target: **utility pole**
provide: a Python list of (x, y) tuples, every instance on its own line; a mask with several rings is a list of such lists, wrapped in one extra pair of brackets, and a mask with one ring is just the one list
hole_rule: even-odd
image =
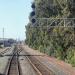
[(4, 27), (3, 29), (3, 48), (4, 46)]

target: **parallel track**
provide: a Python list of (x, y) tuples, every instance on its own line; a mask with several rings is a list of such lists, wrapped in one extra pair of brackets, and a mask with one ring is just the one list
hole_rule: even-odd
[(44, 65), (38, 60), (33, 56), (26, 56), (30, 63), (34, 69), (38, 74), (39, 75), (54, 75), (54, 73)]
[[(10, 57), (10, 61), (9, 59), (8, 64), (6, 68), (5, 75), (22, 75), (21, 67), (19, 62), (19, 58), (20, 54), (19, 54), (22, 50), (23, 49), (17, 50), (17, 49), (16, 47), (13, 51), (13, 55), (11, 56)], [(44, 65), (41, 63), (42, 62), (37, 59), (36, 58), (35, 56), (31, 56), (31, 54), (29, 57), (29, 54), (25, 52), (25, 54), (28, 54), (28, 57), (27, 55), (25, 56), (34, 70), (35, 71), (37, 75), (54, 75), (53, 72)]]
[[(39, 56), (38, 55), (35, 55), (35, 56), (34, 55), (30, 55), (29, 53), (24, 51), (25, 54), (27, 55), (24, 55), (28, 60), (29, 61), (33, 68), (37, 72), (38, 75), (56, 75), (49, 69), (44, 64), (41, 63), (42, 62), (37, 59)], [(22, 50), (24, 49), (21, 47)], [(35, 57), (35, 56), (37, 56)], [(36, 58), (36, 57), (38, 57)]]
[(21, 70), (19, 62), (19, 58), (17, 57), (19, 57), (17, 51), (17, 50), (16, 48), (13, 52), (13, 54), (14, 55), (10, 56), (10, 60), (8, 62), (6, 69), (5, 75), (22, 75), (21, 72)]
[(4, 50), (5, 51), (0, 52), (0, 56), (4, 56), (2, 55), (4, 54), (10, 50), (12, 48), (8, 48)]
[[(43, 64), (42, 65), (41, 61), (37, 59), (39, 56), (43, 56), (41, 55), (31, 55), (27, 52), (24, 51), (26, 55), (24, 55), (28, 60), (31, 65), (38, 75), (55, 75), (52, 71)], [(22, 50), (23, 50), (23, 49), (22, 48)]]

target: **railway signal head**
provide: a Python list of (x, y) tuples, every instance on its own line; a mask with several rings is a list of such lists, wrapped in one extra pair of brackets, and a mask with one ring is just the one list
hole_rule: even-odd
[(31, 16), (35, 16), (35, 11), (32, 11), (30, 15)]
[(32, 3), (31, 7), (33, 8), (31, 9), (35, 9), (35, 3)]
[(31, 6), (33, 10), (30, 14), (30, 20), (33, 26), (34, 25), (36, 24), (36, 17), (35, 19), (36, 15), (35, 4), (35, 2), (33, 2)]
[(32, 18), (34, 19), (31, 20), (32, 24), (36, 23), (36, 19)]

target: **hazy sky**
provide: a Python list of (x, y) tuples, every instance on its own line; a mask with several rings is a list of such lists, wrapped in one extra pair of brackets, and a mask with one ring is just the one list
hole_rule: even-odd
[(28, 18), (29, 14), (31, 11), (31, 4), (32, 0), (0, 0), (0, 38), (2, 38), (2, 30), (4, 27), (5, 36), (4, 34), (5, 38), (14, 38), (17, 39), (15, 38), (25, 39), (25, 25), (27, 25), (29, 19)]

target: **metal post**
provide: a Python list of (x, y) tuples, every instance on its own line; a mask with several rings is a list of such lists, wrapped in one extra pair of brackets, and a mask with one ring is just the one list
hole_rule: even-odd
[(4, 27), (3, 29), (3, 48), (4, 46)]
[(65, 23), (66, 19), (64, 17), (64, 28), (66, 25), (65, 26), (66, 21)]

